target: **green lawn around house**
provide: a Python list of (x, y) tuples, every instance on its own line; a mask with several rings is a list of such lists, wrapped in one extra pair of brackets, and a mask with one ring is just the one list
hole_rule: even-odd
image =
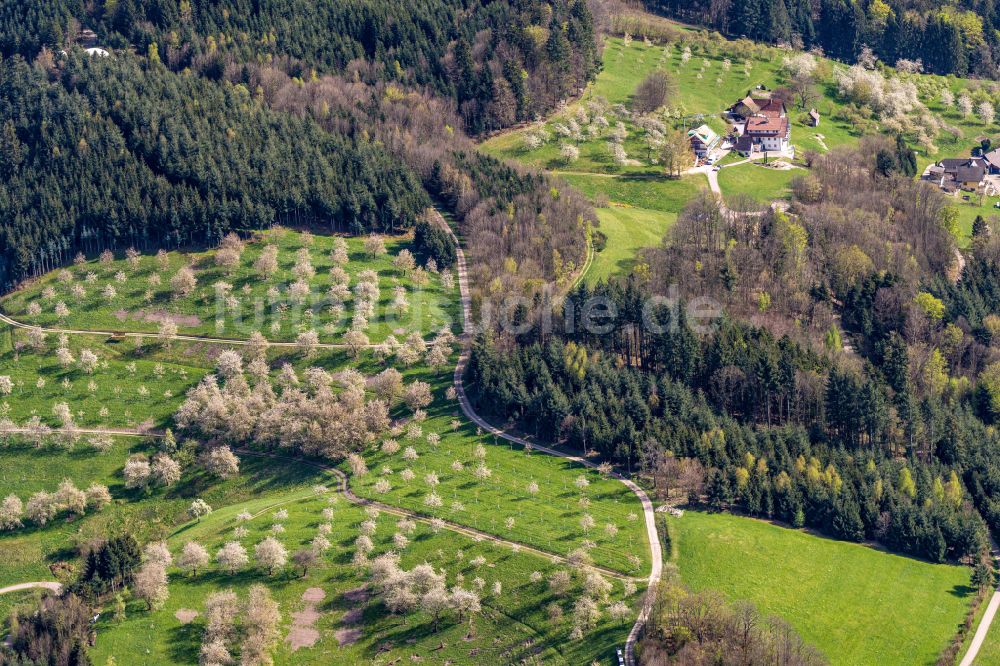
[(768, 203), (774, 200), (788, 198), (790, 194), (790, 183), (797, 177), (804, 175), (806, 171), (798, 168), (784, 169), (769, 168), (755, 163), (748, 163), (740, 165), (723, 168), (718, 172), (719, 185), (724, 197), (730, 197), (741, 194), (746, 194), (763, 203)]

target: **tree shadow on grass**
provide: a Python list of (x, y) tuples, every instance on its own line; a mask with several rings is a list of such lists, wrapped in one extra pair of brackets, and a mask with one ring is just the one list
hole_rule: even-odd
[(950, 594), (959, 598), (964, 598), (969, 596), (975, 594), (976, 590), (972, 587), (967, 585), (954, 585), (949, 592)]
[[(392, 628), (388, 628), (381, 633), (379, 644), (386, 642), (396, 645), (408, 645), (411, 641), (415, 645), (421, 645), (423, 640), (431, 638), (440, 632), (433, 631), (433, 623), (429, 616), (418, 621), (411, 615), (407, 624), (403, 624), (401, 618), (397, 618), (400, 622)], [(439, 629), (445, 628), (451, 621), (451, 617), (442, 617), (439, 623)], [(367, 650), (373, 657), (377, 648), (375, 643)], [(374, 609), (370, 607), (366, 609), (365, 618), (367, 624), (369, 620), (368, 613)], [(379, 619), (380, 615), (371, 617), (371, 622)]]
[(167, 641), (168, 645), (167, 652), (173, 662), (191, 664), (198, 663), (199, 655), (199, 648), (204, 628), (199, 624), (189, 623), (170, 628), (167, 633)]

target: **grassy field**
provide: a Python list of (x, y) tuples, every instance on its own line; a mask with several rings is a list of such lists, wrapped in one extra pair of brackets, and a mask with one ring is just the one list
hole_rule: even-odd
[(805, 170), (796, 168), (784, 170), (768, 168), (751, 163), (723, 168), (718, 172), (719, 186), (724, 196), (728, 197), (740, 194), (748, 194), (763, 203), (790, 197), (789, 185), (793, 179), (806, 173)]
[(680, 212), (688, 201), (694, 197), (700, 190), (707, 189), (707, 184), (700, 175), (687, 176), (680, 179), (670, 179), (660, 176), (627, 176), (611, 177), (585, 174), (556, 172), (557, 175), (593, 201), (603, 196), (610, 202), (641, 209), (666, 212), (675, 214)]
[(1000, 210), (993, 205), (1000, 202), (1000, 197), (986, 197), (982, 206), (978, 205), (978, 197), (972, 195), (969, 202), (956, 199), (955, 206), (958, 212), (958, 221), (960, 245), (967, 246), (971, 241), (972, 226), (976, 217), (980, 216), (988, 220), (994, 216), (1000, 216)]
[[(82, 446), (74, 451), (37, 450), (21, 447), (0, 448), (0, 469), (19, 471), (5, 472), (4, 493), (15, 492), (25, 501), (28, 493), (38, 490), (53, 491), (63, 478), (70, 478), (81, 489), (96, 481), (108, 486), (115, 501), (100, 512), (74, 520), (60, 517), (43, 527), (28, 526), (12, 532), (0, 532), (0, 549), (4, 554), (4, 566), (0, 568), (0, 586), (22, 582), (54, 579), (48, 566), (62, 562), (79, 565), (77, 547), (115, 531), (129, 530), (141, 541), (164, 537), (179, 523), (186, 521), (185, 511), (194, 498), (202, 498), (215, 509), (253, 498), (266, 498), (309, 489), (313, 484), (329, 482), (330, 477), (316, 468), (298, 465), (276, 465), (266, 459), (248, 458), (242, 461), (240, 477), (220, 482), (194, 466), (188, 467), (180, 481), (169, 489), (147, 492), (124, 489), (121, 471), (129, 452), (154, 452), (151, 445), (136, 442), (135, 438), (118, 438), (114, 448), (106, 454), (99, 454)], [(35, 469), (44, 463), (46, 470)]]
[(932, 664), (958, 628), (973, 597), (968, 568), (938, 565), (875, 550), (861, 545), (836, 541), (738, 516), (687, 511), (682, 517), (670, 519), (679, 554), (677, 563), (683, 580), (694, 589), (717, 588), (733, 599), (749, 599), (766, 613), (774, 613), (786, 619), (807, 641), (819, 647), (834, 664)]
[[(425, 380), (435, 389), (435, 402), (427, 409), (428, 419), (421, 424), (421, 436), (412, 440), (400, 437), (403, 447), (412, 446), (422, 455), (414, 465), (404, 462), (400, 452), (391, 457), (371, 449), (369, 466), (376, 471), (386, 464), (394, 473), (388, 477), (396, 489), (384, 499), (398, 505), (435, 514), (452, 521), (499, 534), (553, 552), (566, 554), (587, 538), (578, 524), (584, 513), (591, 514), (597, 523), (589, 538), (598, 544), (591, 552), (599, 563), (632, 573), (636, 569), (626, 556), (634, 548), (644, 570), (649, 565), (642, 520), (627, 520), (642, 513), (637, 499), (619, 483), (601, 480), (591, 473), (590, 507), (582, 507), (572, 484), (585, 468), (546, 456), (518, 454), (489, 437), (480, 437), (445, 394), (452, 378), (449, 368), (433, 373), (419, 366), (405, 370), (406, 381)], [(54, 427), (53, 404), (66, 401), (80, 426), (131, 427), (141, 424), (167, 428), (187, 389), (213, 369), (214, 357), (225, 346), (176, 341), (169, 350), (148, 346), (141, 361), (118, 358), (105, 349), (98, 352), (110, 362), (91, 377), (80, 379), (77, 370), (60, 370), (51, 350), (40, 354), (21, 352), (18, 363), (0, 366), (23, 382), (6, 402), (8, 417), (20, 424), (36, 413)], [(41, 449), (19, 448), (0, 449), (0, 460), (11, 459), (6, 475), (20, 474), (25, 480), (11, 483), (12, 491), (24, 496), (41, 488), (28, 487), (35, 474), (43, 473), (44, 483), (53, 487), (66, 475), (82, 486), (118, 471), (127, 455), (122, 451), (99, 455), (84, 436), (74, 449), (46, 448)], [(369, 376), (385, 368), (367, 352), (355, 363), (341, 350), (325, 350), (307, 361), (294, 352), (272, 349), (269, 356), (274, 373), (286, 361), (301, 371), (313, 365), (335, 372), (350, 364)], [(472, 448), (480, 443), (488, 449), (486, 464), (494, 472), (489, 479), (477, 484), (472, 475)], [(445, 500), (445, 505), (434, 510), (424, 505), (426, 472), (433, 470), (441, 477), (438, 492)], [(358, 493), (376, 495), (372, 487), (379, 474), (355, 480)], [(408, 485), (400, 483), (398, 473), (408, 466), (419, 476)], [(508, 506), (516, 527), (507, 530), (497, 510)], [(541, 488), (537, 498), (528, 498), (524, 486), (534, 478)], [(169, 400), (157, 379), (158, 366), (163, 378), (172, 378)], [(620, 530), (614, 539), (607, 538), (603, 530), (610, 522)], [(41, 367), (40, 376), (52, 375), (40, 389), (35, 382), (36, 367)], [(30, 461), (41, 459), (51, 461), (44, 471), (37, 471)], [(467, 465), (462, 473), (453, 472), (451, 464), (457, 458)], [(406, 420), (410, 413), (400, 405), (392, 416)], [(425, 437), (432, 432), (440, 435), (440, 442), (432, 447)], [(68, 390), (60, 379), (64, 373), (73, 379)], [(137, 385), (150, 387), (148, 395), (137, 395)], [(454, 511), (454, 501), (463, 502), (465, 510)], [(99, 389), (91, 392), (86, 385), (93, 380)], [(71, 344), (87, 344), (72, 336)], [(182, 358), (190, 365), (175, 365)], [(132, 351), (131, 343), (119, 343)], [(105, 415), (99, 408), (111, 406)]]
[[(150, 615), (132, 601), (128, 619), (119, 626), (105, 617), (99, 622), (95, 664), (114, 656), (118, 664), (196, 662), (202, 624), (183, 625), (174, 615), (178, 608), (200, 609), (208, 592), (231, 586), (238, 590), (264, 578), (281, 604), (287, 629), (307, 587), (321, 586), (327, 594), (317, 626), (321, 636), (316, 646), (295, 652), (284, 642), (276, 650), (277, 663), (347, 663), (416, 655), (459, 663), (504, 662), (535, 658), (548, 663), (574, 664), (608, 660), (622, 643), (631, 623), (613, 623), (607, 614), (585, 641), (569, 640), (571, 603), (553, 598), (545, 582), (531, 582), (531, 572), (551, 573), (558, 565), (546, 558), (420, 525), (403, 551), (404, 566), (430, 560), (448, 572), (450, 585), (479, 574), (487, 581), (483, 611), (470, 636), (468, 626), (446, 621), (440, 633), (430, 632), (429, 617), (418, 615), (407, 622), (386, 613), (375, 599), (363, 605), (361, 638), (355, 643), (339, 645), (337, 633), (347, 603), (340, 593), (363, 586), (364, 578), (350, 563), (361, 510), (341, 500), (335, 504), (334, 548), (307, 580), (287, 572), (269, 578), (254, 570), (231, 576), (214, 569), (193, 578), (174, 572), (167, 607)], [(516, 449), (476, 431), (447, 396), (452, 368), (433, 371), (419, 364), (403, 371), (407, 381), (429, 381), (435, 394), (417, 433), (407, 428), (397, 439), (418, 454), (416, 460), (382, 451), (377, 440), (365, 454), (371, 472), (350, 481), (356, 493), (426, 515), (436, 516), (563, 556), (584, 546), (597, 564), (640, 577), (649, 570), (648, 550), (639, 501), (621, 484), (560, 459)], [(310, 465), (278, 463), (265, 457), (244, 456), (239, 477), (223, 482), (206, 475), (194, 461), (193, 450), (182, 447), (183, 478), (169, 490), (135, 491), (124, 489), (121, 467), (132, 452), (154, 453), (156, 444), (135, 438), (116, 438), (111, 450), (100, 454), (85, 437), (72, 446), (12, 442), (0, 448), (0, 486), (26, 500), (33, 491), (53, 490), (66, 477), (82, 488), (94, 482), (108, 485), (114, 499), (106, 509), (73, 520), (62, 515), (42, 528), (32, 525), (0, 535), (0, 549), (6, 554), (0, 585), (27, 581), (71, 578), (86, 544), (103, 535), (128, 529), (142, 542), (167, 537), (175, 550), (192, 537), (205, 542), (213, 550), (231, 535), (236, 513), (245, 509), (262, 516), (251, 525), (247, 546), (262, 538), (278, 505), (291, 509), (292, 518), (281, 537), (291, 550), (312, 538), (328, 498), (315, 496), (314, 484), (334, 485), (332, 475)], [(186, 390), (212, 370), (223, 345), (175, 340), (168, 349), (150, 339), (138, 350), (133, 340), (107, 340), (100, 336), (68, 336), (68, 350), (77, 359), (89, 348), (101, 359), (92, 374), (58, 363), (55, 351), (59, 336), (49, 335), (43, 350), (32, 349), (26, 331), (0, 331), (0, 374), (10, 374), (15, 383), (2, 415), (20, 423), (35, 415), (56, 426), (52, 405), (66, 401), (80, 426), (168, 426)], [(287, 361), (300, 372), (313, 365), (335, 371), (351, 366), (370, 376), (387, 367), (368, 352), (353, 360), (343, 350), (322, 350), (308, 360), (294, 350), (271, 347), (267, 356), (274, 373)], [(184, 512), (194, 498), (204, 498), (215, 511), (199, 523), (189, 523)], [(376, 539), (377, 551), (390, 548), (393, 528), (384, 516)], [(433, 491), (443, 499), (440, 507), (426, 505), (430, 472), (438, 474)], [(550, 621), (545, 607), (556, 600), (568, 617)], [(27, 593), (3, 599), (2, 611), (32, 597)], [(401, 423), (412, 417), (408, 408), (396, 406), (391, 416)], [(477, 479), (473, 472), (480, 462), (491, 470), (488, 478)], [(378, 493), (374, 481), (387, 478), (393, 489)], [(604, 606), (625, 594), (620, 580)], [(476, 571), (472, 559), (480, 553), (488, 562)], [(300, 241), (285, 235), (282, 245), (294, 248)], [(492, 581), (500, 581), (502, 593), (492, 593)], [(589, 482), (584, 489), (575, 485), (581, 476)], [(99, 325), (88, 319), (73, 325)], [(442, 300), (442, 310), (456, 306)], [(594, 526), (580, 521), (589, 515)], [(454, 299), (458, 291), (439, 297)]]
[[(95, 259), (67, 269), (71, 281), (62, 282), (55, 271), (0, 299), (0, 308), (10, 316), (33, 324), (92, 330), (157, 332), (161, 318), (173, 318), (181, 333), (238, 338), (245, 338), (256, 329), (272, 340), (293, 340), (302, 329), (315, 329), (323, 342), (338, 342), (351, 323), (354, 303), (353, 294), (345, 300), (342, 312), (335, 312), (325, 295), (331, 284), (333, 236), (311, 236), (280, 228), (263, 232), (245, 247), (239, 265), (228, 271), (215, 264), (215, 251), (167, 254), (166, 267), (161, 267), (154, 256), (141, 256), (137, 269), (130, 268), (121, 251), (108, 265)], [(426, 334), (461, 318), (456, 298), (442, 286), (439, 276), (430, 274), (426, 285), (419, 287), (391, 263), (394, 256), (411, 245), (408, 237), (386, 238), (388, 255), (372, 259), (363, 252), (363, 238), (346, 238), (349, 260), (345, 267), (352, 289), (361, 270), (374, 270), (379, 274), (380, 301), (366, 331), (372, 341), (380, 341), (391, 333), (402, 337), (415, 330)], [(315, 275), (308, 282), (311, 292), (300, 305), (291, 301), (287, 289), (297, 279), (292, 273), (297, 251), (308, 246)], [(278, 247), (278, 271), (268, 280), (262, 279), (253, 266), (264, 247), (270, 243)], [(170, 280), (184, 264), (192, 266), (198, 284), (189, 295), (178, 297), (171, 292)], [(401, 315), (390, 307), (396, 285), (408, 289), (409, 311)], [(216, 284), (221, 282), (232, 286), (227, 298), (217, 298)], [(57, 303), (65, 302), (70, 314), (59, 318), (54, 311)], [(30, 303), (41, 305), (41, 313), (34, 316), (27, 311)], [(109, 299), (102, 291), (110, 284), (116, 295)], [(73, 287), (83, 287), (83, 297), (73, 294)], [(45, 297), (47, 287), (52, 289), (51, 297)]]
[[(530, 582), (533, 570), (547, 576), (559, 567), (546, 559), (487, 542), (478, 542), (447, 531), (436, 533), (420, 522), (409, 535), (409, 544), (400, 550), (404, 569), (426, 561), (446, 572), (448, 585), (461, 584), (470, 589), (476, 576), (484, 579), (483, 612), (474, 619), (474, 631), (447, 612), (437, 633), (432, 630), (430, 615), (418, 612), (403, 618), (389, 614), (377, 598), (345, 599), (344, 592), (364, 587), (365, 575), (352, 568), (353, 544), (365, 515), (359, 507), (309, 492), (252, 501), (215, 512), (198, 523), (183, 524), (167, 540), (176, 553), (187, 540), (196, 540), (213, 552), (232, 537), (237, 512), (247, 511), (256, 516), (246, 524), (249, 534), (241, 540), (249, 548), (269, 534), (278, 505), (289, 512), (280, 540), (292, 551), (315, 537), (324, 507), (333, 509), (331, 548), (305, 579), (289, 569), (271, 576), (251, 567), (232, 575), (213, 566), (193, 577), (175, 571), (171, 576), (171, 596), (164, 608), (148, 614), (139, 603), (130, 604), (127, 619), (119, 625), (107, 618), (98, 622), (98, 642), (91, 655), (98, 664), (113, 656), (118, 664), (180, 664), (196, 662), (203, 624), (201, 616), (184, 625), (175, 616), (179, 609), (203, 610), (203, 601), (209, 592), (230, 587), (241, 595), (250, 584), (260, 582), (268, 586), (282, 609), (282, 640), (293, 621), (293, 613), (303, 610), (302, 594), (307, 588), (320, 587), (325, 594), (313, 627), (319, 632), (317, 644), (294, 651), (283, 639), (274, 652), (276, 664), (368, 663), (377, 657), (378, 664), (417, 657), (440, 663), (513, 663), (529, 657), (545, 663), (582, 664), (597, 659), (610, 664), (614, 646), (622, 644), (630, 625), (613, 623), (607, 616), (585, 640), (570, 640), (570, 603), (552, 596), (545, 582)], [(373, 556), (392, 549), (397, 517), (383, 513), (378, 519)], [(567, 612), (563, 620), (549, 620), (544, 609), (551, 602), (560, 603)], [(338, 630), (360, 628), (355, 641), (340, 645)], [(621, 582), (616, 582), (609, 601), (624, 598)], [(487, 562), (479, 567), (472, 560), (481, 555)], [(493, 594), (493, 582), (501, 583), (501, 594)], [(354, 619), (344, 616), (354, 610)]]
[(653, 210), (634, 208), (622, 208), (614, 206), (597, 210), (601, 230), (607, 237), (606, 247), (596, 254), (594, 261), (585, 278), (589, 283), (605, 280), (615, 275), (629, 274), (635, 264), (637, 254), (643, 249), (659, 245), (666, 233), (676, 221), (676, 214)]
[(107, 340), (101, 336), (68, 336), (68, 349), (77, 362), (83, 350), (94, 352), (100, 360), (99, 366), (90, 374), (75, 365), (62, 366), (56, 356), (57, 335), (49, 335), (44, 349), (35, 350), (28, 345), (26, 331), (3, 326), (0, 332), (0, 367), (0, 375), (10, 376), (16, 387), (10, 395), (0, 399), (0, 408), (6, 417), (20, 424), (36, 415), (45, 423), (54, 427), (60, 425), (53, 413), (53, 406), (61, 401), (69, 404), (77, 426), (129, 428), (144, 426), (162, 428), (167, 426), (189, 387), (197, 383), (212, 366), (212, 361), (196, 351), (196, 345), (177, 342), (173, 353), (165, 353), (154, 344), (138, 352), (132, 342)]
[(37, 491), (53, 491), (64, 478), (72, 479), (80, 488), (95, 482), (108, 485), (114, 494), (125, 496), (120, 476), (121, 469), (126, 458), (133, 453), (148, 453), (156, 450), (145, 437), (111, 437), (113, 443), (112, 448), (102, 454), (83, 441), (69, 449), (53, 444), (39, 446), (17, 439), (0, 447), (0, 458), (3, 462), (0, 472), (0, 485), (5, 493), (13, 493), (23, 498)]
[(670, 179), (660, 176), (606, 176), (556, 172), (559, 176), (594, 202), (611, 204), (597, 209), (600, 231), (607, 235), (607, 242), (604, 249), (596, 254), (594, 261), (584, 278), (591, 283), (617, 275), (627, 274), (635, 264), (635, 258), (640, 250), (660, 244), (686, 203), (701, 189), (708, 189), (701, 176), (690, 176), (679, 179)]

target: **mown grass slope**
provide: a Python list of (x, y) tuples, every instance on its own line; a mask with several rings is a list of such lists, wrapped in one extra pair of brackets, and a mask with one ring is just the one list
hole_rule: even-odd
[(835, 664), (932, 664), (957, 630), (974, 595), (967, 567), (932, 564), (856, 544), (837, 541), (734, 515), (686, 511), (681, 518), (670, 518), (671, 532), (677, 542), (678, 565), (683, 581), (695, 589), (720, 589), (730, 600), (749, 599), (765, 612), (777, 614), (790, 623), (806, 641), (815, 644)]

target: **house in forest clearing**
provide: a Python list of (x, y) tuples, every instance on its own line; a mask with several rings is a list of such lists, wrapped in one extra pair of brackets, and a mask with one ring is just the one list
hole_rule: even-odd
[(76, 34), (76, 43), (84, 50), (87, 55), (92, 56), (109, 57), (110, 54), (108, 50), (100, 46), (97, 34), (92, 30), (88, 28), (83, 28)]
[(705, 158), (720, 143), (720, 136), (708, 126), (704, 124), (689, 131), (688, 134), (693, 152), (699, 158)]
[(729, 108), (729, 114), (734, 123), (738, 137), (734, 147), (736, 151), (748, 157), (760, 152), (789, 152), (791, 148), (791, 124), (787, 116), (787, 110), (782, 99), (773, 97), (767, 98), (755, 98), (749, 95)]
[(986, 177), (991, 171), (991, 163), (984, 157), (972, 157), (968, 158), (943, 159), (928, 168), (923, 178), (938, 185), (942, 190), (952, 193), (959, 190), (976, 191), (985, 185)]
[(76, 34), (76, 41), (79, 46), (84, 49), (94, 48), (98, 46), (98, 35), (91, 29), (87, 28), (83, 28)]

